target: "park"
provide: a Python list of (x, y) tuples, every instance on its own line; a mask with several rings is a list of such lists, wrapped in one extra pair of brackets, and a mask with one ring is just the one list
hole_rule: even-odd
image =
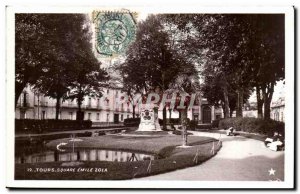
[[(285, 76), (284, 15), (276, 14), (150, 14), (144, 19), (130, 13), (107, 13), (86, 14), (16, 14), (15, 89), (15, 180), (24, 180), (190, 180), (255, 181), (284, 180), (284, 149), (285, 135), (284, 94), (277, 99), (273, 98), (278, 89), (277, 84), (284, 84)], [(272, 142), (282, 143), (270, 149)]]

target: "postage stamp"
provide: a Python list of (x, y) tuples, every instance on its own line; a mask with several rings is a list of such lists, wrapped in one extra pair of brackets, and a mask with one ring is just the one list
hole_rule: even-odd
[(111, 56), (120, 54), (125, 52), (130, 43), (134, 40), (136, 31), (136, 23), (137, 15), (136, 13), (132, 13), (128, 11), (93, 11), (93, 21), (95, 24), (96, 40), (96, 49), (99, 54), (106, 56)]
[(7, 7), (6, 92), (7, 187), (38, 188), (134, 188), (237, 189), (256, 188), (275, 189), (294, 188), (295, 155), (294, 104), (294, 7), (217, 7), (213, 8), (176, 6), (169, 5), (164, 7), (60, 7)]

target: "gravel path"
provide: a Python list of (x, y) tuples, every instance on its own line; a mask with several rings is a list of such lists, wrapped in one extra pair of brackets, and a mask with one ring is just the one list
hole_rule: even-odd
[[(141, 178), (138, 180), (192, 180), (215, 181), (255, 181), (284, 180), (284, 151), (275, 152), (268, 149), (264, 146), (263, 142), (238, 136), (230, 137), (214, 133), (200, 132), (191, 132), (195, 135), (200, 136), (207, 136), (222, 140), (222, 147), (215, 157), (214, 157), (200, 165), (163, 174)], [(276, 171), (268, 172), (272, 169)]]

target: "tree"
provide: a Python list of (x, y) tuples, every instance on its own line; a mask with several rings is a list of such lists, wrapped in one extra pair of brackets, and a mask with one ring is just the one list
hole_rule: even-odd
[[(191, 65), (184, 68), (184, 72), (180, 75), (177, 78), (171, 85), (169, 90), (173, 93), (177, 93), (177, 100), (175, 105), (175, 109), (179, 111), (180, 111), (182, 128), (182, 146), (187, 146), (187, 130), (188, 120), (187, 115), (188, 109), (193, 107), (189, 107), (189, 106), (192, 102), (193, 105), (196, 99), (192, 99), (191, 96), (195, 94), (195, 98), (199, 97), (200, 86), (199, 79), (197, 72), (195, 69), (195, 66), (191, 64)], [(184, 103), (184, 107), (179, 106), (182, 100)]]
[[(94, 77), (97, 75), (101, 77), (103, 72), (99, 71), (98, 74), (93, 73), (98, 65), (91, 49), (91, 35), (89, 31), (89, 27), (86, 15), (80, 14), (47, 14), (43, 17), (47, 18), (47, 23), (44, 24), (44, 33), (43, 37), (40, 41), (44, 40), (48, 43), (49, 47), (52, 51), (52, 57), (46, 61), (42, 70), (44, 72), (39, 78), (34, 85), (34, 87), (46, 95), (57, 100), (56, 107), (56, 119), (58, 119), (61, 99), (67, 99), (67, 93), (71, 91), (74, 92), (79, 88), (80, 92), (76, 93), (82, 95), (83, 87), (89, 88), (88, 84), (90, 84), (92, 79), (95, 81)], [(76, 83), (80, 85), (84, 83), (86, 85), (78, 87)], [(79, 104), (81, 99), (80, 97), (79, 97)], [(85, 92), (89, 91), (87, 88)]]
[(47, 21), (50, 17), (42, 14), (15, 14), (15, 107), (20, 95), (25, 87), (29, 84), (35, 84), (40, 75), (44, 73), (42, 70), (44, 66), (51, 57), (53, 57), (52, 47), (50, 46), (49, 41), (45, 37), (45, 25)]
[(56, 99), (56, 106), (55, 111), (56, 109), (55, 119), (59, 119), (60, 105), (62, 99), (66, 99), (67, 95), (66, 95), (69, 90), (68, 85), (70, 82), (71, 78), (69, 72), (64, 68), (57, 64), (53, 64), (53, 65), (50, 69), (45, 71), (43, 75), (40, 76), (39, 81), (38, 79), (33, 88), (42, 93), (46, 96), (48, 96), (54, 99)]
[(225, 99), (226, 95), (224, 95), (224, 91), (222, 90), (226, 87), (222, 85), (226, 83), (221, 81), (223, 79), (216, 74), (213, 76), (209, 74), (205, 73), (204, 80), (202, 84), (201, 85), (201, 91), (203, 95), (203, 97), (207, 98), (208, 102), (212, 105), (216, 107), (220, 107), (223, 109), (224, 115), (225, 118), (232, 117), (233, 112), (236, 108), (236, 92), (230, 88), (229, 87), (228, 98), (228, 106), (226, 110), (225, 105), (226, 104)]
[(123, 87), (123, 91), (126, 93), (127, 97), (127, 102), (128, 106), (130, 103), (132, 107), (132, 117), (135, 118), (136, 114), (135, 112), (136, 106), (138, 102), (141, 98), (141, 92), (138, 91), (140, 90), (136, 88), (132, 85), (128, 85), (128, 82), (125, 82)]
[(249, 29), (249, 47), (252, 48), (250, 58), (251, 56), (252, 66), (253, 86), (256, 87), (257, 100), (258, 106), (258, 115), (262, 115), (262, 106), (264, 106), (264, 118), (269, 120), (270, 116), (270, 106), (275, 86), (277, 81), (284, 79), (285, 65), (285, 54), (284, 21), (284, 14), (263, 14), (261, 15), (255, 15), (255, 19), (249, 20), (251, 25), (251, 32)]
[[(130, 84), (134, 83), (135, 87), (139, 89), (143, 94), (147, 94), (151, 90), (153, 90), (158, 87), (161, 89), (162, 93), (167, 90), (170, 84), (176, 79), (185, 63), (184, 58), (179, 55), (178, 51), (172, 48), (169, 34), (165, 30), (159, 16), (151, 15), (144, 21), (139, 23), (138, 25), (135, 42), (129, 47), (126, 60), (121, 69), (122, 73), (126, 78), (124, 81)], [(163, 107), (163, 129), (166, 129), (166, 107)]]
[(76, 99), (78, 107), (77, 120), (83, 120), (83, 117), (81, 107), (85, 96), (96, 97), (102, 97), (103, 87), (107, 86), (106, 82), (108, 79), (108, 75), (104, 70), (100, 68), (100, 64), (97, 60), (93, 54), (91, 46), (84, 49), (86, 51), (85, 55), (81, 56), (77, 63), (76, 67), (72, 70), (73, 76), (76, 78), (70, 84), (68, 94), (66, 98), (73, 100)]
[(229, 101), (228, 97), (229, 93), (229, 82), (228, 80), (231, 69), (232, 68), (228, 68), (230, 62), (235, 55), (235, 53), (231, 51), (231, 47), (236, 46), (231, 43), (232, 39), (226, 38), (225, 35), (232, 30), (231, 25), (223, 16), (217, 15), (197, 15), (189, 14), (176, 16), (170, 15), (169, 20), (177, 25), (179, 29), (180, 29), (188, 34), (193, 34), (186, 43), (187, 44), (186, 49), (195, 56), (202, 58), (199, 62), (202, 66), (202, 71), (206, 73), (203, 74), (209, 74), (207, 78), (215, 81), (219, 88), (222, 93), (222, 97), (224, 104), (224, 114), (225, 118), (229, 116)]
[[(256, 87), (257, 94), (258, 100), (258, 110), (260, 116), (262, 104), (263, 103), (265, 107), (265, 118), (270, 118), (270, 104), (272, 97), (274, 86), (277, 81), (284, 78), (284, 15), (280, 14), (194, 14), (185, 14), (181, 15), (172, 15), (168, 16), (169, 20), (177, 25), (183, 32), (197, 34), (187, 42), (190, 46), (191, 53), (199, 53), (206, 57), (207, 61), (216, 68), (221, 75), (224, 94), (226, 97), (228, 92), (224, 86), (235, 85), (237, 96), (237, 116), (242, 116), (242, 104), (244, 101), (244, 90), (248, 91), (249, 86)], [(226, 98), (225, 96), (225, 104), (228, 104)], [(229, 83), (228, 78), (233, 78)], [(189, 44), (190, 40), (195, 44)], [(224, 114), (227, 115), (227, 110)]]
[(130, 54), (127, 57), (125, 62), (120, 64), (116, 67), (116, 71), (118, 71), (120, 75), (121, 79), (120, 80), (122, 84), (122, 91), (126, 93), (127, 101), (128, 104), (131, 104), (133, 112), (132, 113), (133, 118), (135, 118), (135, 109), (138, 102), (141, 98), (141, 96), (146, 94), (148, 91), (148, 84), (147, 86), (146, 81), (144, 78), (145, 76), (144, 67), (143, 65), (139, 65), (134, 56)]

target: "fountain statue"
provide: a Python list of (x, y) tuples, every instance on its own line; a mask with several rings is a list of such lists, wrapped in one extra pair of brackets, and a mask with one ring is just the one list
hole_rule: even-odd
[(140, 115), (141, 119), (138, 130), (136, 131), (161, 131), (161, 128), (159, 124), (158, 115), (158, 107), (153, 107), (145, 105), (141, 110), (141, 111)]

